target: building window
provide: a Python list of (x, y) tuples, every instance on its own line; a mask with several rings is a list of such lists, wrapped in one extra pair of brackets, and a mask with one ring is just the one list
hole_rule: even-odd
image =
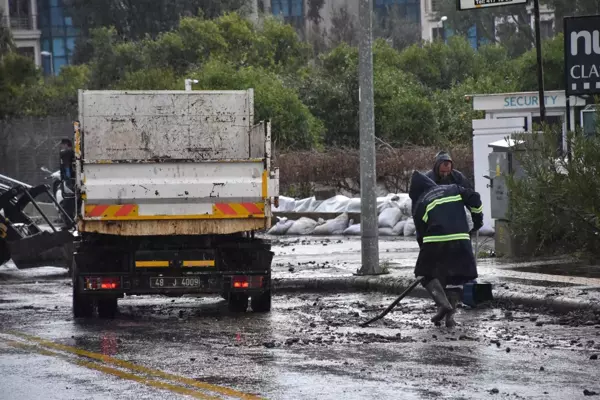
[(35, 51), (34, 47), (18, 47), (17, 49), (17, 53), (22, 56), (29, 58), (34, 61), (35, 61)]
[(442, 0), (431, 0), (431, 6), (430, 11), (435, 13), (441, 11), (441, 6)]
[(437, 27), (432, 29), (432, 39), (435, 40), (445, 40), (444, 35), (444, 29), (440, 27)]
[(554, 21), (553, 20), (549, 20), (547, 21), (540, 21), (540, 30), (541, 38), (544, 39), (552, 38), (554, 35), (554, 29), (553, 25)]
[(33, 29), (33, 19), (31, 13), (30, 4), (30, 0), (9, 0), (9, 8), (10, 24), (12, 29), (19, 30), (29, 30)]

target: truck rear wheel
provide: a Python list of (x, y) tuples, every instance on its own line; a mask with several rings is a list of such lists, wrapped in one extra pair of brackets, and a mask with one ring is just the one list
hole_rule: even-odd
[(247, 294), (241, 293), (231, 293), (229, 296), (228, 305), (229, 311), (234, 312), (246, 312), (249, 303), (249, 299)]
[(73, 289), (72, 300), (72, 309), (74, 318), (89, 318), (93, 316), (94, 306), (93, 299), (88, 296), (82, 295), (79, 290), (78, 279), (78, 273), (76, 264), (74, 260), (72, 262), (72, 285)]
[(113, 319), (117, 313), (118, 309), (118, 302), (117, 298), (108, 298), (106, 299), (98, 299), (97, 303), (98, 309), (98, 317), (106, 319)]
[(271, 308), (271, 291), (267, 291), (257, 296), (252, 296), (251, 305), (253, 312), (263, 313), (264, 312), (270, 312)]
[(89, 318), (93, 316), (94, 306), (93, 301), (90, 297), (86, 296), (82, 296), (79, 292), (75, 283), (73, 285), (73, 293), (72, 304), (73, 316), (76, 318)]

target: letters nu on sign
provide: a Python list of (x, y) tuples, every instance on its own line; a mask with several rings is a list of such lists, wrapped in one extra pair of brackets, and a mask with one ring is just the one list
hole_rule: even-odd
[(565, 87), (567, 96), (591, 95), (600, 94), (600, 15), (593, 16), (573, 17), (565, 17), (564, 21), (565, 69)]
[(583, 38), (583, 48), (586, 55), (591, 55), (593, 51), (593, 53), (600, 55), (600, 31), (596, 30), (592, 32), (587, 31), (571, 32), (571, 55), (576, 57), (579, 53), (580, 44)]

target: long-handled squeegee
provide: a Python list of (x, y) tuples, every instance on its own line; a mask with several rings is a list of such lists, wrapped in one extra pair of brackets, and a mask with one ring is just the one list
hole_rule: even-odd
[(396, 307), (399, 302), (411, 292), (424, 278), (419, 276), (415, 281), (411, 283), (409, 287), (389, 306), (385, 309), (382, 313), (368, 321), (360, 324), (359, 327), (365, 327), (374, 322), (382, 318), (389, 313), (392, 309)]

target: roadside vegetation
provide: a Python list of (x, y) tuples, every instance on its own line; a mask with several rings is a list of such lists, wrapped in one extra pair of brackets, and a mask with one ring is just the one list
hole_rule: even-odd
[[(532, 254), (571, 254), (597, 262), (600, 251), (600, 138), (596, 136), (585, 136), (580, 132), (571, 132), (568, 138), (571, 148), (572, 158), (558, 152), (556, 140), (558, 132), (552, 129), (545, 129), (537, 133), (518, 137), (524, 144), (516, 148), (515, 157), (522, 164), (525, 177), (511, 177), (508, 181), (508, 186), (511, 193), (511, 206), (510, 217), (515, 235), (526, 244), (525, 248)], [(595, 116), (599, 122), (600, 112)]]

